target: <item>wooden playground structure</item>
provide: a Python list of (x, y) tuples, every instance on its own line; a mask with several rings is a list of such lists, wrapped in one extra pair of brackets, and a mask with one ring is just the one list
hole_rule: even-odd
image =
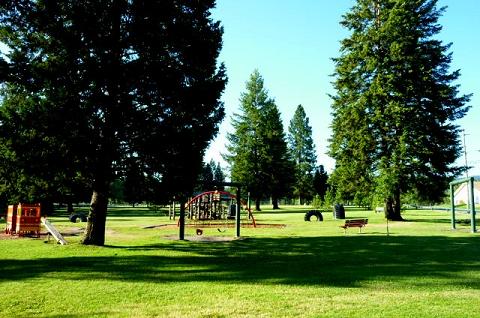
[[(214, 190), (200, 193), (191, 198), (185, 205), (185, 218), (195, 225), (227, 225), (231, 223), (232, 227), (235, 222), (238, 201), (236, 195), (226, 191)], [(240, 208), (247, 212), (244, 223), (248, 223), (255, 227), (256, 227), (255, 219), (251, 210), (245, 200), (240, 200)], [(177, 207), (179, 210), (180, 206), (177, 202), (172, 202), (169, 209), (169, 218), (175, 220), (177, 213)]]
[(24, 204), (21, 203), (17, 204), (8, 206), (7, 215), (7, 220), (5, 232), (7, 234), (14, 235), (14, 234), (23, 236), (24, 235), (34, 235), (38, 237), (40, 236), (41, 220), (41, 209), (40, 204)]

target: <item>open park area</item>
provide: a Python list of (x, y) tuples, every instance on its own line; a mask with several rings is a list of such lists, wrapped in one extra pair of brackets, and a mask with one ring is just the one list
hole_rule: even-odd
[[(334, 220), (331, 212), (323, 212), (324, 222), (304, 222), (304, 215), (308, 208), (286, 207), (279, 211), (265, 209), (255, 214), (258, 224), (282, 224), (286, 226), (243, 227), (240, 239), (222, 240), (218, 237), (234, 238), (235, 230), (226, 226), (212, 227), (203, 226), (186, 227), (186, 241), (178, 241), (176, 223), (163, 213), (145, 208), (109, 207), (105, 247), (80, 245), (81, 232), (86, 223), (71, 223), (62, 211), (48, 218), (68, 241), (67, 245), (55, 244), (55, 240), (48, 241), (43, 227), (40, 238), (2, 236), (0, 242), (0, 285), (2, 292), (0, 299), (0, 317), (7, 317), (480, 317), (480, 235), (470, 231), (468, 214), (457, 215), (457, 230), (451, 230), (449, 211), (409, 210), (402, 213), (407, 222), (389, 222), (388, 229), (383, 213), (346, 208), (346, 219), (368, 218), (368, 224), (361, 231), (357, 228), (341, 229), (346, 220)], [(203, 228), (202, 239), (188, 240), (197, 237), (195, 228)]]
[(480, 317), (480, 241), (475, 210), (480, 208), (480, 97), (478, 52), (479, 2), (472, 0), (379, 0), (309, 1), (248, 0), (68, 1), (0, 0), (0, 318), (181, 317)]

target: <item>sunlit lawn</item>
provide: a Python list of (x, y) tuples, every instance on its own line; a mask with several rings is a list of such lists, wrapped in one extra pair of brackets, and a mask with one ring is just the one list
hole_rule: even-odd
[[(325, 222), (303, 222), (305, 210), (291, 207), (278, 211), (265, 210), (257, 215), (257, 222), (263, 224), (285, 224), (285, 228), (242, 228), (242, 239), (225, 242), (178, 241), (166, 238), (179, 235), (176, 228), (144, 228), (150, 226), (176, 222), (146, 209), (115, 208), (109, 212), (106, 248), (79, 245), (80, 236), (65, 236), (70, 245), (63, 246), (33, 238), (0, 240), (0, 316), (7, 317), (480, 317), (480, 234), (469, 233), (468, 215), (458, 214), (459, 222), (457, 231), (452, 231), (448, 212), (424, 211), (406, 211), (403, 215), (409, 222), (390, 222), (387, 237), (387, 225), (381, 214), (367, 211), (347, 211), (347, 218), (369, 217), (369, 224), (361, 233), (356, 229), (348, 229), (346, 236), (339, 226), (344, 221), (332, 219), (332, 213), (324, 213)], [(219, 224), (218, 228), (204, 228), (203, 237), (222, 236), (234, 237), (235, 230)], [(64, 215), (49, 218), (63, 232), (83, 227), (83, 223), (70, 224)], [(187, 237), (195, 236), (195, 228), (187, 228)]]

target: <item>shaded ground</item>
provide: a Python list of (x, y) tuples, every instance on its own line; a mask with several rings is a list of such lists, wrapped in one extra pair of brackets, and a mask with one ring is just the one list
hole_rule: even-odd
[[(231, 223), (227, 224), (218, 222), (219, 223), (204, 223), (190, 224), (186, 224), (185, 227), (192, 228), (235, 228), (235, 224)], [(159, 224), (161, 225), (156, 225), (144, 227), (144, 229), (151, 229), (155, 228), (166, 229), (174, 229), (179, 227), (175, 224)], [(273, 224), (261, 223), (257, 223), (256, 226), (258, 228), (285, 228), (287, 224)], [(251, 224), (241, 224), (241, 228), (252, 228), (255, 227)]]
[(99, 279), (155, 283), (176, 282), (243, 282), (318, 286), (359, 287), (362, 283), (378, 279), (392, 282), (410, 279), (411, 287), (426, 288), (434, 290), (446, 287), (480, 289), (480, 258), (479, 253), (480, 237), (404, 236), (385, 237), (381, 236), (355, 235), (356, 236), (318, 237), (251, 238), (216, 244), (188, 243), (171, 240), (154, 244), (134, 246), (106, 246), (104, 251), (117, 251), (111, 255), (80, 255), (50, 258), (20, 259), (0, 260), (0, 282), (28, 280), (54, 272), (55, 279), (93, 280)]
[[(183, 238), (187, 241), (206, 242), (227, 242), (244, 239), (243, 238), (239, 238), (228, 236), (210, 236), (198, 235), (196, 236), (186, 236)], [(167, 235), (162, 237), (166, 239), (169, 240), (178, 240), (179, 238), (178, 234), (174, 234), (176, 235)]]

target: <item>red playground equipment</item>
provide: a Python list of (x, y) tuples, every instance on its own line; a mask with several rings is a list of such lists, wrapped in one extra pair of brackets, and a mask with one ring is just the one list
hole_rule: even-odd
[(17, 205), (10, 205), (8, 206), (6, 224), (5, 233), (8, 234), (12, 235), (15, 233), (16, 229), (17, 209)]
[(17, 205), (9, 205), (7, 215), (7, 225), (5, 231), (5, 233), (12, 235), (16, 234), (18, 235), (33, 234), (38, 237), (40, 236), (41, 222), (41, 209), (40, 204), (24, 204), (20, 203)]
[[(195, 222), (202, 221), (225, 220), (223, 221), (231, 220), (235, 220), (236, 214), (237, 197), (233, 194), (225, 191), (214, 190), (216, 191), (207, 191), (197, 195), (187, 202), (186, 207), (186, 217)], [(245, 200), (240, 200), (241, 206), (248, 214), (248, 219), (255, 228), (256, 226), (255, 219)]]

